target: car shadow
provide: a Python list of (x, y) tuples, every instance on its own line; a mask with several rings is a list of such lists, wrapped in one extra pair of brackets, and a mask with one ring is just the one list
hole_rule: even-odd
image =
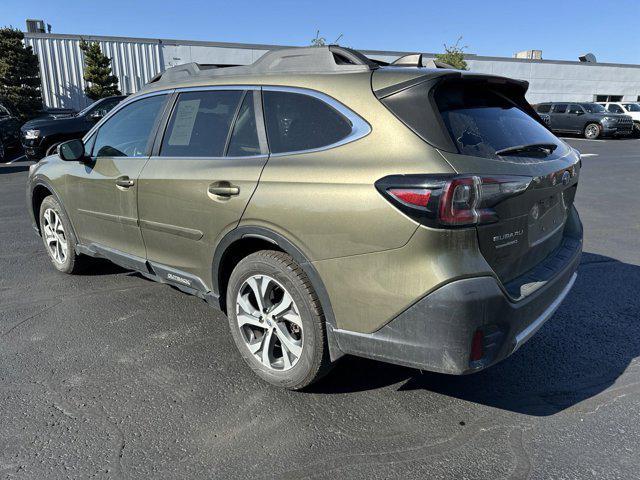
[(557, 312), (531, 340), (510, 357), (489, 369), (467, 376), (455, 376), (425, 372), (352, 357), (345, 357), (327, 377), (313, 387), (312, 392), (329, 394), (364, 391), (398, 384), (397, 391), (422, 390), (519, 413), (538, 416), (552, 415), (603, 391), (613, 384), (640, 353), (640, 267), (596, 254), (584, 253), (574, 287)]
[(133, 271), (123, 268), (108, 260), (100, 258), (89, 258), (87, 263), (78, 274), (81, 276), (99, 276), (112, 275), (126, 273), (130, 275), (135, 275)]

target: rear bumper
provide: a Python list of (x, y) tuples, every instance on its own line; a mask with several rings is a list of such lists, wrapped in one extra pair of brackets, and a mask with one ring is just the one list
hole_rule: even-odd
[[(369, 334), (340, 330), (335, 331), (337, 343), (342, 352), (425, 370), (458, 375), (472, 373), (497, 363), (514, 352), (531, 337), (555, 312), (569, 292), (575, 281), (582, 250), (582, 234), (581, 227), (579, 237), (573, 237), (565, 248), (560, 249), (543, 263), (548, 264), (542, 268), (553, 271), (550, 279), (540, 281), (541, 286), (518, 302), (492, 277), (487, 276), (463, 279), (446, 284), (418, 301), (378, 331)], [(482, 358), (471, 361), (472, 340), (477, 331), (482, 331)]]

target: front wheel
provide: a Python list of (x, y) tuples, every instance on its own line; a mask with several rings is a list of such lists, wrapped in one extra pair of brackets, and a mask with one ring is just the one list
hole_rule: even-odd
[(584, 137), (587, 139), (595, 139), (599, 137), (601, 132), (601, 129), (599, 124), (595, 123), (590, 123), (585, 126), (584, 133)]
[(61, 272), (72, 274), (77, 272), (82, 267), (83, 258), (75, 252), (75, 240), (70, 223), (63, 209), (57, 200), (52, 196), (48, 196), (43, 201), (41, 205), (39, 214), (40, 224), (40, 230), (45, 248), (54, 267)]
[(329, 357), (324, 318), (317, 296), (304, 272), (291, 256), (279, 251), (264, 250), (249, 255), (240, 261), (230, 276), (226, 299), (227, 311), (232, 335), (243, 359), (258, 376), (276, 386), (297, 390), (306, 387), (326, 374), (331, 364)]

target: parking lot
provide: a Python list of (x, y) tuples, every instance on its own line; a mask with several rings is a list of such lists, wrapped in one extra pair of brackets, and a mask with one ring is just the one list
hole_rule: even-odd
[(32, 231), (24, 203), (28, 164), (22, 160), (0, 166), (0, 472), (3, 478), (346, 478), (440, 478), (631, 479), (640, 477), (640, 240), (640, 139), (588, 141), (576, 138), (567, 140), (584, 154), (577, 204), (585, 229), (584, 254), (575, 287), (555, 315), (528, 344), (499, 365), (469, 377), (450, 377), (354, 358), (344, 358), (330, 375), (308, 392), (296, 393), (271, 388), (257, 379), (242, 362), (229, 334), (225, 316), (198, 299), (101, 261), (81, 276), (65, 276), (52, 269), (40, 239)]

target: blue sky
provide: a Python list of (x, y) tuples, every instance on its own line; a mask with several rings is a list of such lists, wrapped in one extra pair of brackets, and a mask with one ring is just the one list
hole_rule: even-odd
[(560, 0), (512, 1), (482, 0), (406, 1), (394, 0), (385, 2), (365, 1), (251, 1), (135, 0), (47, 0), (0, 0), (0, 25), (12, 25), (24, 29), (25, 18), (41, 18), (53, 25), (53, 33), (68, 33), (293, 45), (307, 45), (318, 30), (330, 42), (342, 34), (341, 44), (355, 48), (431, 52), (441, 51), (443, 43), (454, 43), (461, 34), (469, 53), (497, 56), (512, 56), (515, 51), (535, 48), (543, 50), (543, 58), (575, 60), (580, 53), (593, 52), (599, 61), (640, 64), (640, 0)]

